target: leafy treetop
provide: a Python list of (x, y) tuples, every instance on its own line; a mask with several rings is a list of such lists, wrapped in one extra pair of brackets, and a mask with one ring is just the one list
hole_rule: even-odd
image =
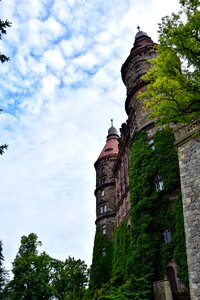
[(149, 118), (156, 118), (160, 123), (179, 122), (186, 123), (200, 116), (200, 9), (199, 0), (180, 0), (181, 10), (176, 14), (174, 13), (170, 16), (163, 17), (162, 21), (159, 25), (159, 43), (156, 47), (158, 56), (150, 61), (152, 66), (149, 70), (142, 78), (149, 83), (146, 90), (139, 95), (139, 99), (143, 99), (146, 106), (149, 110)]

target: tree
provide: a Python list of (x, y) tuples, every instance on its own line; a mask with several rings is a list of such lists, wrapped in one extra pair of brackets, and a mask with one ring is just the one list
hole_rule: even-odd
[(174, 13), (170, 16), (163, 17), (162, 21), (159, 25), (159, 43), (156, 47), (158, 56), (150, 61), (151, 67), (147, 73), (143, 76), (143, 80), (149, 83), (146, 90), (139, 95), (139, 99), (143, 99), (146, 106), (150, 113), (148, 118), (156, 118), (160, 123), (179, 122), (186, 123), (200, 116), (200, 9), (199, 0), (180, 0), (180, 11), (176, 14)]
[[(2, 39), (2, 35), (7, 33), (6, 30), (7, 28), (11, 26), (11, 22), (10, 22), (7, 20), (4, 21), (0, 19), (0, 39)], [(9, 60), (9, 57), (8, 57), (0, 52), (0, 60), (3, 64), (4, 62)], [(2, 155), (7, 148), (8, 146), (5, 144), (0, 146), (0, 155)], [(1, 109), (0, 111), (2, 111)]]
[(52, 260), (45, 252), (38, 254), (37, 247), (43, 245), (38, 239), (37, 234), (32, 233), (27, 236), (22, 236), (21, 240), (21, 244), (19, 250), (13, 263), (12, 274), (13, 272), (13, 279), (9, 283), (7, 287), (12, 299), (36, 300), (45, 299), (50, 299), (53, 293), (52, 291), (51, 280), (53, 275)]
[(21, 240), (21, 244), (13, 264), (12, 272), (13, 274), (13, 278), (6, 286), (6, 299), (19, 300), (46, 300), (50, 299), (67, 300), (83, 300), (86, 292), (86, 286), (88, 282), (88, 274), (87, 265), (82, 261), (80, 259), (76, 260), (70, 257), (63, 262), (59, 260), (51, 258), (46, 252), (38, 253), (38, 247), (42, 245), (36, 234), (32, 233), (27, 236), (22, 236)]
[(55, 261), (55, 270), (53, 282), (53, 286), (55, 295), (59, 300), (68, 300), (66, 299), (73, 300), (82, 300), (84, 296), (85, 292), (85, 289), (88, 283), (88, 272), (87, 265), (82, 261), (80, 259), (76, 260), (73, 258), (69, 257), (64, 262), (60, 261)]
[[(7, 20), (4, 21), (0, 19), (0, 39), (2, 39), (2, 35), (7, 33), (6, 30), (7, 28), (11, 26), (12, 23)], [(9, 57), (8, 57), (0, 52), (0, 60), (2, 63), (9, 60)]]
[(2, 241), (0, 241), (0, 299), (4, 299), (4, 288), (7, 280), (7, 276), (8, 276), (7, 272), (3, 266), (4, 257), (3, 254), (3, 250)]

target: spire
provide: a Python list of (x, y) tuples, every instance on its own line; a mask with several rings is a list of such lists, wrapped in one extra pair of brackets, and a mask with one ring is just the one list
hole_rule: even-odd
[(137, 27), (138, 31), (135, 36), (135, 38), (134, 47), (138, 47), (137, 46), (142, 44), (140, 43), (144, 43), (146, 41), (150, 41), (152, 42), (150, 37), (149, 37), (147, 33), (141, 30), (140, 31), (140, 26), (138, 25)]
[(117, 129), (113, 126), (113, 119), (111, 119), (111, 126), (108, 130), (108, 133), (106, 143), (103, 149), (100, 154), (98, 159), (100, 159), (104, 157), (111, 156), (117, 156), (118, 152), (118, 139), (119, 137)]
[(111, 126), (108, 131), (108, 134), (107, 139), (112, 135), (117, 135), (115, 136), (119, 137), (117, 129), (113, 126), (113, 119), (111, 119)]

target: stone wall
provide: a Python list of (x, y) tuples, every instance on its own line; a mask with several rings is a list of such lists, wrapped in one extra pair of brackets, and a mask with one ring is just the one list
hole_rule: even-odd
[(182, 193), (184, 217), (185, 232), (186, 238), (186, 246), (188, 265), (189, 278), (190, 292), (191, 300), (195, 300), (200, 299), (200, 118), (187, 125), (182, 127), (175, 131), (176, 143), (178, 150)]

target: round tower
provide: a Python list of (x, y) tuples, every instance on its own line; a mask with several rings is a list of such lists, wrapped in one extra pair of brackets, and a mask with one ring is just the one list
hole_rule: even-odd
[(144, 32), (140, 30), (140, 27), (138, 27), (138, 31), (135, 37), (135, 41), (131, 50), (130, 54), (122, 66), (121, 71), (122, 79), (127, 89), (127, 95), (125, 103), (125, 109), (127, 114), (129, 118), (134, 119), (134, 125), (139, 130), (145, 127), (149, 123), (146, 119), (147, 115), (147, 111), (143, 108), (141, 101), (138, 101), (137, 98), (138, 93), (145, 89), (147, 82), (144, 82), (141, 77), (146, 73), (150, 66), (148, 60), (155, 57), (156, 53), (154, 48), (155, 44), (148, 35)]
[(113, 121), (111, 119), (111, 127), (109, 128), (106, 143), (97, 160), (94, 165), (96, 172), (96, 187), (95, 191), (96, 201), (96, 226), (101, 230), (103, 234), (105, 234), (110, 237), (112, 237), (115, 223), (115, 182), (113, 174), (113, 166), (117, 158), (118, 152), (118, 140), (119, 136), (117, 130), (113, 125)]

